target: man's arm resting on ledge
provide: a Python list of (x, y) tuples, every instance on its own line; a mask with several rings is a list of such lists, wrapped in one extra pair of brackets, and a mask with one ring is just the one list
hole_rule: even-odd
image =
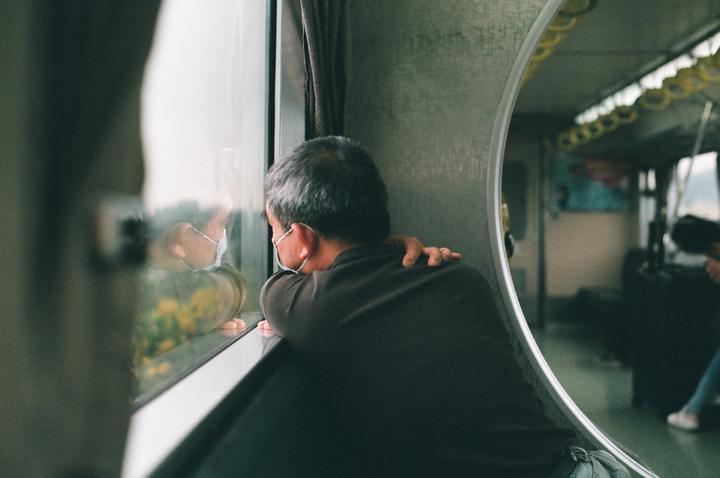
[(271, 276), (262, 287), (260, 294), (260, 303), (262, 314), (265, 319), (258, 324), (258, 329), (269, 330), (274, 330), (278, 335), (285, 336), (288, 332), (287, 323), (302, 289), (303, 282), (311, 279), (307, 276), (284, 271), (280, 271)]
[[(278, 334), (284, 337), (287, 332), (287, 327), (283, 322), (287, 320), (292, 306), (296, 301), (305, 275), (279, 272), (272, 276), (263, 287), (260, 299), (263, 315), (266, 318), (257, 325), (260, 330), (273, 330)], [(428, 266), (436, 266), (448, 261), (462, 259), (462, 255), (445, 247), (426, 247), (418, 238), (410, 236), (394, 236), (387, 240), (389, 244), (396, 246), (405, 251), (402, 261), (404, 267), (410, 267), (416, 263), (423, 254), (428, 256)]]

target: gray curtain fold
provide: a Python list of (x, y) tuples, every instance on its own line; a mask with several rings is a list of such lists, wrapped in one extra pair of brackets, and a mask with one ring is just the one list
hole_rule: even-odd
[(344, 130), (344, 109), (346, 85), (345, 60), (346, 49), (349, 39), (346, 0), (300, 0), (303, 31), (303, 41), (306, 69), (306, 139), (329, 135), (341, 135)]
[[(73, 206), (98, 160), (97, 151), (105, 136), (110, 122), (116, 117), (129, 90), (139, 85), (153, 33), (160, 0), (103, 1), (81, 0), (67, 2), (48, 0), (36, 0), (38, 71), (37, 95), (41, 101), (36, 112), (35, 123), (38, 127), (34, 135), (42, 141), (39, 147), (43, 174), (39, 175), (42, 194), (38, 199), (42, 204), (43, 216), (39, 224), (40, 228), (57, 227), (63, 220), (63, 209)], [(47, 267), (49, 257), (38, 256), (37, 271), (50, 282), (55, 282), (54, 271)], [(45, 249), (40, 254), (53, 253)], [(130, 101), (140, 102), (138, 96)], [(138, 151), (127, 151), (129, 156)]]
[(93, 216), (98, 198), (113, 193), (140, 194), (143, 176), (139, 122), (140, 88), (157, 16), (159, 0), (74, 0), (12, 0), (3, 3), (0, 19), (4, 36), (0, 56), (3, 62), (0, 122), (3, 126), (0, 150), (5, 174), (0, 175), (3, 216), (0, 305), (5, 312), (1, 319), (0, 349), (5, 353), (0, 370), (2, 389), (0, 455), (0, 476), (115, 476), (119, 475), (130, 414), (131, 356), (130, 333), (136, 311), (137, 275), (135, 270), (103, 267), (94, 258)]

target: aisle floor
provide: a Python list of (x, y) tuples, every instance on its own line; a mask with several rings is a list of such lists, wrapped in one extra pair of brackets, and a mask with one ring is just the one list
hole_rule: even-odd
[(535, 337), (550, 366), (569, 394), (590, 419), (617, 442), (634, 452), (661, 477), (671, 478), (680, 477), (720, 477), (720, 428), (714, 428), (694, 433), (689, 433), (669, 428), (655, 411), (648, 409), (636, 409), (631, 407), (632, 386), (632, 372), (630, 368), (605, 364), (597, 359), (604, 349), (588, 328), (576, 322), (550, 322), (542, 333), (535, 330)]

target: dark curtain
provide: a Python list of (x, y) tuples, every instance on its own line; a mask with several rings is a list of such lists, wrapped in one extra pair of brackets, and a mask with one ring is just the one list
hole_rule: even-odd
[(346, 80), (345, 65), (346, 50), (349, 39), (346, 0), (300, 0), (303, 31), (303, 41), (306, 70), (306, 139), (329, 135), (342, 135), (344, 128), (344, 109)]
[[(37, 49), (39, 56), (37, 93), (40, 100), (36, 112), (37, 136), (43, 141), (39, 158), (43, 165), (43, 173), (38, 179), (41, 183), (43, 216), (39, 227), (55, 229), (63, 220), (63, 208), (73, 207), (98, 158), (97, 153), (112, 120), (117, 116), (124, 100), (139, 102), (139, 97), (127, 98), (139, 84), (154, 30), (159, 1), (133, 0), (129, 1), (95, 0), (69, 1), (37, 0)], [(53, 271), (47, 268), (48, 257), (39, 256), (37, 264), (44, 277), (54, 282)], [(137, 153), (136, 144), (128, 144), (127, 158)], [(53, 253), (45, 248), (41, 253)]]
[(3, 393), (0, 417), (4, 429), (0, 443), (0, 475), (7, 476), (114, 476), (119, 475), (129, 417), (131, 347), (129, 342), (137, 294), (137, 272), (128, 268), (103, 266), (94, 258), (94, 217), (99, 199), (115, 193), (139, 195), (143, 177), (139, 124), (140, 85), (155, 26), (159, 0), (9, 0), (0, 7), (3, 41), (0, 52), (3, 63), (0, 122), (3, 126), (1, 151), (4, 172), (2, 180), (3, 227), (2, 244), (4, 250), (0, 263), (4, 276), (0, 287), (3, 364), (0, 371)]

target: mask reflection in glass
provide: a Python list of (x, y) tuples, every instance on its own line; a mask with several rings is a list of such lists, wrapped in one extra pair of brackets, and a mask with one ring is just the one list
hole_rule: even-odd
[(217, 241), (212, 238), (195, 227), (191, 225), (193, 231), (215, 246), (215, 252), (214, 259), (206, 266), (198, 268), (190, 266), (188, 263), (183, 260), (183, 262), (188, 269), (192, 271), (205, 270), (210, 270), (221, 265), (223, 256), (226, 252), (228, 248), (227, 228), (223, 228), (223, 232), (221, 238)]

